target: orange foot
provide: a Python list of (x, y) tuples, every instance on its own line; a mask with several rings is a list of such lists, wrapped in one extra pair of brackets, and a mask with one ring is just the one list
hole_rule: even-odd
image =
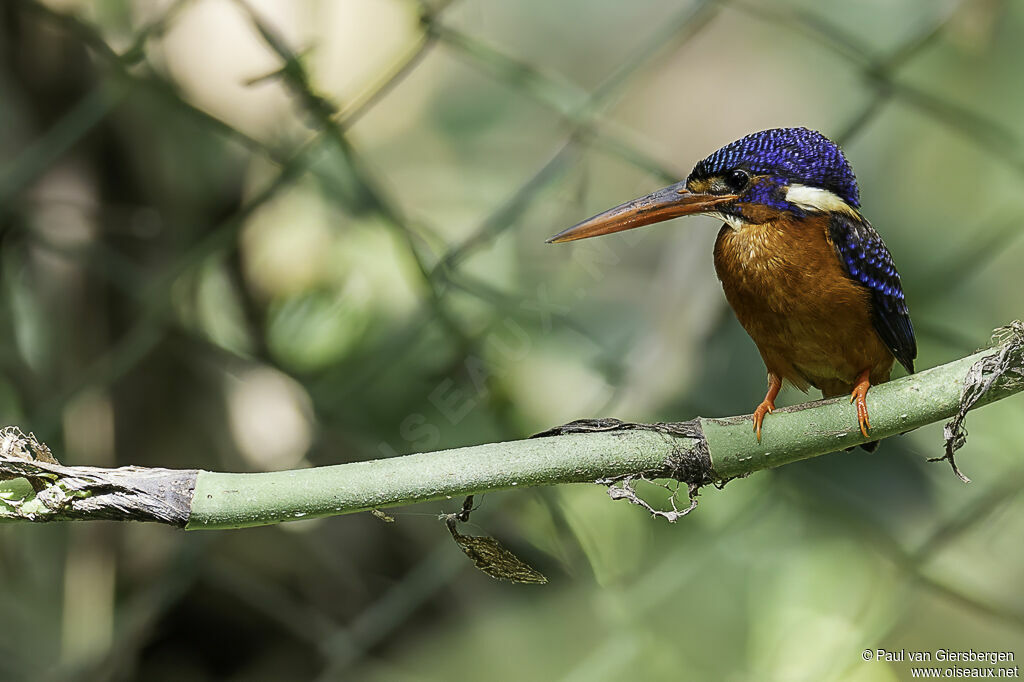
[(769, 373), (769, 389), (764, 399), (756, 409), (753, 415), (753, 427), (758, 443), (761, 439), (761, 429), (763, 420), (766, 414), (773, 412), (775, 408), (774, 401), (780, 391), (782, 383), (781, 378), (774, 374)]
[(869, 370), (865, 370), (858, 376), (856, 384), (851, 394), (851, 403), (856, 402), (858, 422), (862, 436), (869, 437), (870, 422), (866, 402), (866, 395), (870, 387), (869, 376)]

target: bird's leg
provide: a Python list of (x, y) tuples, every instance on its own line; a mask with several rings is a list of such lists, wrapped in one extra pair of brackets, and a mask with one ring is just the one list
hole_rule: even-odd
[(761, 438), (761, 427), (765, 415), (774, 411), (775, 407), (774, 401), (781, 389), (782, 381), (780, 377), (773, 373), (769, 372), (769, 387), (766, 395), (763, 401), (757, 407), (753, 415), (753, 429), (759, 443)]
[(859, 376), (851, 394), (851, 403), (856, 402), (858, 422), (862, 436), (869, 437), (870, 422), (866, 402), (866, 395), (870, 387), (869, 376), (869, 370), (865, 369)]

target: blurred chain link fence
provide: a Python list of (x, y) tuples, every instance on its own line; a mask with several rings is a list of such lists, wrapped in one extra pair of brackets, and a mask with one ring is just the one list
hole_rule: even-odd
[[(352, 101), (338, 102), (323, 93), (307, 68), (309, 46), (291, 44), (273, 21), (243, 2), (232, 4), (277, 61), (270, 73), (252, 75), (251, 88), (279, 81), (290, 93), (293, 114), (311, 134), (290, 130), (276, 138), (247, 133), (193, 103), (149, 50), (197, 2), (171, 1), (128, 38), (110, 39), (108, 28), (58, 4), (17, 0), (1, 9), (11, 46), (4, 59), (16, 71), (20, 32), (90, 60), (68, 75), (68, 88), (50, 109), (36, 108), (40, 130), (30, 141), (8, 139), (0, 182), (0, 211), (10, 247), (5, 257), (10, 357), (6, 363), (24, 427), (47, 438), (64, 432), (65, 451), (99, 465), (112, 464), (116, 430), (119, 465), (146, 456), (155, 464), (213, 466), (202, 458), (206, 438), (173, 437), (167, 442), (196, 448), (185, 460), (122, 426), (133, 419), (132, 405), (105, 400), (102, 394), (120, 381), (131, 381), (156, 352), (177, 356), (171, 367), (197, 364), (178, 386), (136, 386), (136, 390), (175, 394), (177, 416), (197, 421), (222, 440), (233, 437), (221, 426), (232, 417), (206, 399), (187, 406), (204, 363), (240, 372), (254, 362), (295, 378), (303, 393), (289, 403), (244, 403), (248, 412), (297, 410), (295, 420), (314, 419), (319, 426), (299, 443), (315, 463), (328, 462), (340, 441), (366, 457), (437, 446), (441, 438), (415, 410), (393, 427), (398, 436), (351, 427), (344, 415), (386, 368), (403, 365), (404, 354), (433, 352), (421, 343), (429, 322), (452, 351), (438, 373), (423, 380), (429, 400), (452, 426), (480, 402), (503, 438), (526, 435), (500, 366), (503, 357), (513, 364), (531, 335), (516, 320), (528, 314), (537, 326), (574, 328), (587, 337), (586, 323), (543, 283), (522, 293), (499, 285), (466, 264), (524, 222), (536, 202), (563, 184), (582, 154), (596, 152), (666, 185), (679, 179), (686, 167), (669, 167), (603, 112), (666, 53), (695, 40), (724, 12), (768, 25), (779, 41), (809, 41), (847, 66), (868, 93), (843, 109), (845, 123), (825, 133), (846, 145), (897, 106), (943, 126), (1019, 179), (1024, 173), (1024, 153), (1014, 132), (983, 110), (965, 106), (902, 76), (966, 11), (997, 21), (1003, 6), (996, 1), (937, 5), (897, 47), (885, 50), (814, 9), (778, 3), (696, 0), (667, 13), (595, 87), (586, 88), (457, 27), (448, 17), (463, 0), (403, 5), (418, 17), (414, 36), (372, 86)], [(63, 622), (62, 670), (123, 675), (146, 656), (160, 657), (152, 628), (180, 610), (185, 595), (229, 594), (264, 623), (313, 652), (324, 679), (342, 676), (401, 630), (427, 621), (466, 566), (441, 531), (429, 543), (407, 537), (368, 565), (398, 571), (389, 584), (369, 584), (340, 556), (316, 546), (338, 537), (324, 530), (292, 534), (282, 542), (339, 570), (339, 582), (364, 591), (353, 607), (333, 613), (308, 602), (311, 595), (245, 569), (244, 553), (198, 562), (213, 537), (187, 543), (165, 538), (149, 557), (124, 556), (107, 527), (68, 539), (64, 597), (52, 599), (50, 614)], [(400, 197), (407, 179), (388, 179), (351, 131), (391, 97), (439, 49), (494, 83), (556, 115), (558, 143), (492, 211), (454, 240), (423, 211), (410, 211)], [(357, 362), (322, 363), (311, 373), (286, 362), (288, 335), (308, 332), (253, 290), (240, 250), (251, 218), (300, 183), (310, 181), (345, 213), (375, 223), (395, 237), (398, 259), (410, 265), (416, 302)], [(172, 127), (223, 141), (228, 159), (215, 169), (173, 168), (182, 178), (138, 179), (145, 172), (126, 167), (99, 182), (139, 183), (138, 197), (179, 184), (188, 193), (220, 172), (233, 174), (223, 200), (181, 220), (213, 221), (155, 241), (159, 253), (133, 244), (162, 221), (154, 212), (132, 212), (133, 235), (89, 235), (86, 227), (39, 228), (48, 200), (38, 188), (68, 154), (97, 143), (98, 131), (134, 106)], [(817, 496), (794, 484), (784, 495), (834, 521), (869, 552), (888, 558), (900, 581), (1018, 635), (1024, 624), (1024, 603), (980, 597), (951, 574), (934, 571), (933, 559), (1019, 496), (1024, 470), (1018, 467), (947, 517), (928, 522), (912, 540), (865, 514), (842, 487), (812, 471), (792, 474), (819, 491)], [(676, 571), (685, 554), (674, 548), (623, 594), (641, 613), (659, 608), (655, 595), (688, 589), (697, 569)], [(71, 354), (42, 372), (37, 315), (51, 315), (65, 313), (88, 342), (71, 347), (51, 339), (53, 357)], [(237, 300), (237, 318), (217, 337), (218, 321), (193, 324), (204, 315), (201, 302), (185, 312), (180, 299), (202, 300), (191, 288), (220, 287)], [(751, 497), (738, 488), (722, 494), (751, 498), (728, 514), (715, 534), (737, 534), (780, 499), (762, 489)], [(101, 308), (104, 320), (56, 306), (47, 313), (30, 309), (41, 299), (79, 298), (78, 286), (131, 304)], [(1015, 222), (985, 234), (946, 271), (974, 267), (990, 260), (1020, 231)], [(540, 495), (566, 556), (591, 551), (551, 495)], [(609, 652), (631, 653), (614, 633), (565, 673), (570, 680), (607, 667)], [(71, 259), (76, 268), (51, 267), (53, 282), (18, 282), (18, 259)], [(44, 647), (34, 645), (0, 663), (14, 676), (44, 667), (31, 655)], [(275, 373), (247, 385), (247, 394), (299, 390)], [(874, 642), (886, 641), (904, 622), (893, 614), (872, 620)], [(861, 647), (817, 678), (852, 679)], [(621, 376), (620, 349), (605, 346), (597, 360), (612, 377)], [(114, 577), (147, 574), (148, 582), (128, 586), (114, 608)], [(35, 85), (9, 78), (6, 90), (32, 101)], [(599, 253), (590, 260), (582, 265), (605, 273), (618, 256)], [(260, 181), (238, 189), (247, 163), (260, 167)], [(273, 433), (258, 432), (250, 449), (274, 448)], [(148, 438), (191, 426), (161, 423)], [(106, 211), (116, 211), (118, 191), (108, 187)], [(384, 409), (368, 400), (354, 411), (361, 415)], [(473, 401), (452, 392), (484, 385)], [(118, 543), (142, 538), (145, 531), (129, 530)], [(244, 441), (252, 427), (241, 424), (233, 435)], [(162, 142), (152, 139), (154, 160), (160, 160)], [(368, 539), (344, 536), (353, 549)], [(341, 324), (366, 325), (367, 321), (343, 317)], [(127, 159), (98, 159), (113, 166)]]

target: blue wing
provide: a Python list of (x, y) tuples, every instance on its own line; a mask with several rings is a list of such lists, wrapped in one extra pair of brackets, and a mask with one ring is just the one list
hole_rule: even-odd
[(830, 238), (844, 268), (849, 276), (871, 291), (873, 314), (873, 324), (880, 337), (896, 358), (910, 373), (914, 372), (913, 361), (917, 354), (916, 340), (900, 279), (889, 252), (878, 234), (865, 219), (858, 220), (843, 214), (835, 213), (830, 217), (829, 230)]

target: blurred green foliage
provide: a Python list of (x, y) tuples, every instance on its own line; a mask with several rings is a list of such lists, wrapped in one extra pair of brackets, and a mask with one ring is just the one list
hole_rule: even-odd
[[(366, 0), (277, 3), (11, 0), (0, 7), (1, 421), (34, 431), (67, 463), (256, 470), (325, 464), (524, 436), (573, 418), (611, 415), (645, 421), (743, 413), (761, 397), (765, 373), (755, 350), (726, 307), (710, 263), (714, 222), (702, 219), (567, 247), (546, 246), (543, 239), (583, 217), (684, 176), (694, 162), (728, 141), (768, 126), (807, 125), (842, 141), (860, 179), (865, 212), (884, 236), (903, 274), (926, 368), (983, 346), (991, 329), (1021, 315), (1024, 212), (1022, 4), (1005, 0), (740, 1), (542, 2)], [(488, 495), (472, 520), (550, 576), (544, 588), (499, 584), (474, 570), (435, 517), (457, 503), (395, 511), (392, 525), (367, 515), (235, 532), (190, 534), (140, 524), (0, 528), (0, 679), (511, 679), (894, 680), (907, 678), (909, 665), (862, 661), (864, 648), (1020, 650), (1024, 605), (1021, 401), (1011, 399), (970, 416), (971, 438), (958, 461), (975, 481), (967, 487), (924, 458), (939, 453), (939, 426), (886, 441), (877, 454), (839, 453), (705, 491), (698, 511), (674, 526), (655, 522), (590, 485)]]

